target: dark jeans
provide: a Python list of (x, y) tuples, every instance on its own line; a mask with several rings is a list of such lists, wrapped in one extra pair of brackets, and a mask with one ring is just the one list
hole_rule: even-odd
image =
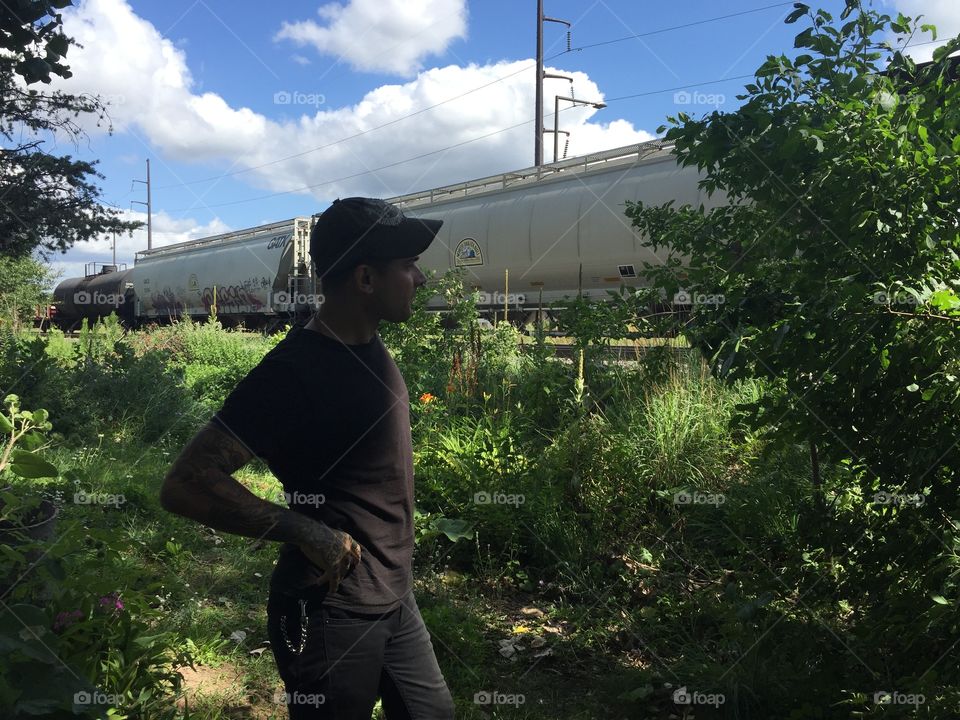
[(453, 702), (436, 660), (433, 647), (412, 593), (406, 596), (399, 607), (385, 614), (363, 615), (310, 601), (306, 603), (306, 641), (301, 636), (301, 604), (297, 598), (271, 591), (267, 609), (269, 639), (279, 672), (286, 688), (286, 702), (291, 720), (370, 720), (377, 697), (382, 698), (382, 709), (387, 720), (453, 720)]

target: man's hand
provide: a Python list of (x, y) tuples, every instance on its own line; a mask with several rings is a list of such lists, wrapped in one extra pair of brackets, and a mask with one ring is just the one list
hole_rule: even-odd
[(160, 497), (162, 507), (166, 510), (195, 520), (216, 529), (258, 539), (274, 540), (299, 546), (324, 572), (323, 581), (329, 574), (334, 590), (351, 566), (359, 560), (360, 546), (349, 536), (305, 515), (256, 496), (230, 474), (252, 459), (252, 453), (234, 437), (212, 422), (203, 427), (183, 450), (164, 479)]
[(329, 582), (329, 593), (336, 591), (341, 581), (353, 567), (360, 563), (361, 547), (348, 533), (322, 525), (318, 525), (317, 531), (310, 541), (298, 543), (299, 548), (307, 558), (323, 572), (318, 579), (320, 583)]

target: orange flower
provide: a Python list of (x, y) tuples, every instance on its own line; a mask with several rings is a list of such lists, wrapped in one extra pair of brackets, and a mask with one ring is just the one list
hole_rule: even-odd
[(435, 396), (428, 392), (424, 392), (420, 397), (420, 402), (424, 404), (428, 404), (436, 399)]

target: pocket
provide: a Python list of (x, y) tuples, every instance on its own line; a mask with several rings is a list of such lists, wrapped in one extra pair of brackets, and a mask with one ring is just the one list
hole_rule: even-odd
[(326, 624), (332, 624), (330, 625), (357, 623), (376, 619), (376, 617), (367, 617), (342, 608), (331, 606), (323, 606), (321, 611)]
[(339, 609), (325, 608), (310, 621), (318, 623), (317, 635), (322, 637), (322, 642), (314, 646), (313, 652), (317, 653), (322, 644), (322, 663), (317, 655), (311, 654), (302, 661), (301, 681), (309, 686), (327, 684), (338, 689), (339, 694), (357, 698), (371, 697), (371, 709), (379, 681), (384, 651), (389, 635), (389, 624), (363, 617), (351, 617), (349, 612)]

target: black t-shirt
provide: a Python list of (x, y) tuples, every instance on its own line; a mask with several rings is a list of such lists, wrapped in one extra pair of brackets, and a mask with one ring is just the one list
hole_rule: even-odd
[(271, 582), (272, 589), (303, 597), (313, 597), (339, 607), (371, 612), (393, 609), (412, 587), (413, 515), (413, 469), (408, 390), (398, 369), (378, 335), (364, 345), (347, 345), (297, 324), (234, 389), (213, 419), (265, 462), (283, 486), (288, 507), (350, 534), (361, 546), (361, 562), (342, 581), (336, 593), (328, 593), (326, 584), (316, 584), (317, 570), (294, 544), (283, 544)]

